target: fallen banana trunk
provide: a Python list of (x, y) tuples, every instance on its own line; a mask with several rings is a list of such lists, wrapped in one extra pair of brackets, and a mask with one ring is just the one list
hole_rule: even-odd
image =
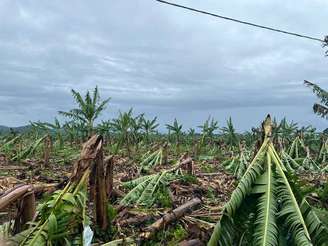
[(129, 237), (122, 239), (115, 240), (102, 245), (103, 246), (109, 246), (130, 245), (135, 245), (142, 241), (149, 239), (158, 231), (162, 229), (167, 225), (179, 219), (185, 215), (186, 214), (191, 212), (194, 207), (198, 206), (201, 202), (202, 201), (198, 198), (194, 198), (170, 212), (167, 213), (162, 217), (146, 228), (145, 227), (144, 232), (141, 233), (138, 238), (133, 237)]
[(195, 198), (180, 206), (172, 211), (167, 213), (161, 218), (145, 229), (145, 233), (144, 231), (141, 235), (142, 240), (143, 239), (148, 239), (157, 231), (161, 229), (166, 225), (174, 221), (179, 219), (185, 215), (186, 213), (190, 212), (192, 208), (193, 208), (201, 203), (201, 201), (199, 198)]
[(18, 209), (15, 220), (13, 231), (14, 234), (18, 233), (22, 231), (27, 228), (27, 223), (33, 220), (36, 211), (35, 194), (38, 192), (56, 188), (57, 184), (47, 184), (45, 185), (39, 185), (35, 186), (31, 185), (23, 185), (17, 186), (5, 192), (0, 198), (0, 210), (4, 209), (10, 205), (14, 203), (19, 202)]
[(192, 174), (193, 170), (192, 169), (192, 159), (191, 157), (187, 157), (187, 158), (179, 162), (178, 166), (175, 168), (177, 169), (181, 167), (186, 167), (187, 170), (189, 174)]
[(11, 204), (16, 201), (22, 198), (26, 193), (33, 192), (35, 193), (40, 192), (48, 191), (54, 189), (55, 189), (58, 184), (46, 184), (42, 185), (24, 185), (15, 187), (5, 192), (0, 198), (0, 210), (4, 209)]

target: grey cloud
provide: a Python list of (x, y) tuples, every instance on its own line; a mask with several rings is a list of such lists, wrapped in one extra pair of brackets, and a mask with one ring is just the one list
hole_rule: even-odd
[[(57, 111), (71, 108), (73, 103), (70, 93), (71, 88), (84, 91), (98, 85), (103, 97), (112, 97), (111, 103), (103, 118), (113, 117), (119, 109), (135, 108), (136, 112), (144, 110), (151, 116), (158, 115), (162, 123), (179, 117), (191, 126), (195, 126), (209, 115), (222, 119), (233, 116), (239, 129), (247, 129), (264, 117), (266, 111), (281, 117), (286, 116), (303, 124), (312, 124), (323, 129), (326, 123), (312, 114), (311, 105), (316, 100), (309, 89), (301, 85), (304, 79), (315, 81), (324, 87), (327, 83), (327, 60), (319, 43), (281, 35), (187, 12), (147, 0), (99, 1), (95, 2), (71, 1), (13, 1), (5, 0), (0, 2), (0, 20), (2, 24), (0, 34), (0, 113), (7, 117), (1, 117), (0, 124), (20, 125), (32, 120), (51, 120)], [(212, 0), (200, 1), (175, 0), (175, 2), (192, 6), (230, 16), (320, 37), (325, 34), (326, 29), (323, 23), (328, 5), (326, 1), (299, 1), (295, 4), (284, 1), (216, 1)]]

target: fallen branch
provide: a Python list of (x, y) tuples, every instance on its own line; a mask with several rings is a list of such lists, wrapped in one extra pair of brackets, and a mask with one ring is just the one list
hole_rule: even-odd
[(185, 159), (180, 162), (179, 161), (179, 165), (174, 169), (176, 170), (183, 166), (188, 165), (192, 163), (192, 159), (193, 158), (189, 157)]
[(33, 191), (34, 193), (41, 192), (53, 189), (58, 185), (56, 184), (47, 184), (43, 185), (21, 185), (13, 188), (3, 194), (0, 198), (0, 210), (4, 209), (5, 208), (14, 202), (22, 198), (26, 193), (31, 192)]
[(199, 198), (195, 198), (182, 205), (170, 212), (166, 213), (163, 217), (156, 221), (151, 225), (147, 227), (141, 235), (140, 237), (143, 239), (148, 239), (153, 236), (154, 233), (159, 230), (163, 228), (168, 224), (183, 217), (186, 213), (190, 212), (192, 208), (200, 204), (201, 200)]
[(159, 230), (163, 228), (168, 224), (179, 219), (185, 215), (187, 213), (191, 212), (192, 208), (200, 204), (201, 200), (199, 198), (195, 198), (180, 206), (172, 211), (167, 213), (162, 217), (146, 228), (144, 230), (139, 236), (139, 238), (137, 238), (133, 237), (133, 236), (122, 239), (115, 240), (104, 244), (101, 246), (108, 246), (129, 245), (139, 245), (141, 241), (149, 239)]

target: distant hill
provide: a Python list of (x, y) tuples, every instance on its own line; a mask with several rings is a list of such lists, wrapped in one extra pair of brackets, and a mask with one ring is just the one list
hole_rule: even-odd
[(25, 132), (29, 130), (31, 126), (30, 125), (15, 127), (1, 126), (0, 124), (0, 134), (5, 134), (10, 132), (10, 129), (14, 130), (16, 132), (21, 133)]
[(0, 131), (4, 131), (9, 127), (3, 126), (1, 126), (0, 124)]

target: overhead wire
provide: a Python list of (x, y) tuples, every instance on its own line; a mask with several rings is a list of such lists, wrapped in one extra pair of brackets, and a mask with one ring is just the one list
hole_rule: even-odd
[(187, 10), (198, 13), (208, 15), (214, 17), (223, 19), (241, 24), (242, 24), (258, 28), (265, 29), (271, 31), (282, 33), (288, 35), (297, 36), (295, 37), (303, 38), (316, 41), (323, 43), (325, 42), (325, 40), (307, 35), (300, 34), (293, 32), (279, 29), (250, 22), (237, 19), (217, 14), (198, 9), (178, 4), (170, 2), (163, 0), (154, 0), (163, 4), (169, 5)]

